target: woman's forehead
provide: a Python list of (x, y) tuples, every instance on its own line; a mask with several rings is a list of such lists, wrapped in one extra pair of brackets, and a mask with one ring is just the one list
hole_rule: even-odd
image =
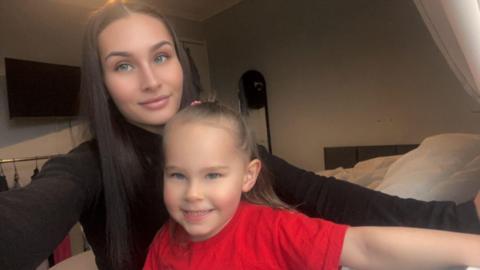
[(131, 13), (130, 15), (116, 20), (111, 23), (102, 30), (99, 35), (99, 43), (100, 47), (108, 47), (108, 49), (117, 50), (127, 50), (131, 47), (144, 46), (148, 46), (163, 41), (170, 41), (173, 45), (173, 38), (171, 34), (163, 21), (159, 18), (144, 14), (138, 13)]

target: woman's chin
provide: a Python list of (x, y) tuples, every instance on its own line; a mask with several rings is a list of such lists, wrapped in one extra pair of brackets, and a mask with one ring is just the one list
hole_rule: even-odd
[(175, 115), (178, 110), (179, 109), (172, 106), (168, 106), (167, 108), (153, 112), (149, 112), (141, 111), (136, 113), (131, 117), (127, 117), (127, 121), (134, 125), (151, 132), (161, 134), (163, 130), (164, 125)]

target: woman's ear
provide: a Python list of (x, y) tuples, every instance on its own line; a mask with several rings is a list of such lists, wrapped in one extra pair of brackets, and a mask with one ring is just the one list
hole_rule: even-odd
[(261, 169), (261, 161), (258, 159), (252, 159), (254, 160), (250, 161), (247, 167), (246, 175), (245, 175), (242, 187), (242, 192), (247, 192), (251, 190), (255, 184)]

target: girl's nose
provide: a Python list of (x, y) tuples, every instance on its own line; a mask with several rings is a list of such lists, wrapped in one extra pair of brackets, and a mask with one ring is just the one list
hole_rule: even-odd
[(159, 78), (156, 75), (154, 68), (150, 65), (146, 64), (141, 69), (141, 76), (142, 90), (145, 91), (151, 91), (156, 89), (160, 87), (161, 86)]
[(194, 181), (191, 181), (187, 188), (185, 195), (185, 200), (190, 201), (194, 201), (201, 200), (203, 197), (201, 188), (199, 184)]

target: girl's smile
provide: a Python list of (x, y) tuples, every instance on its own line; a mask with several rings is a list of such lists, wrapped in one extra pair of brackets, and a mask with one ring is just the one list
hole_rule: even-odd
[(208, 218), (210, 213), (211, 214), (214, 210), (212, 209), (208, 210), (182, 210), (184, 214), (185, 220), (190, 223), (199, 223)]

